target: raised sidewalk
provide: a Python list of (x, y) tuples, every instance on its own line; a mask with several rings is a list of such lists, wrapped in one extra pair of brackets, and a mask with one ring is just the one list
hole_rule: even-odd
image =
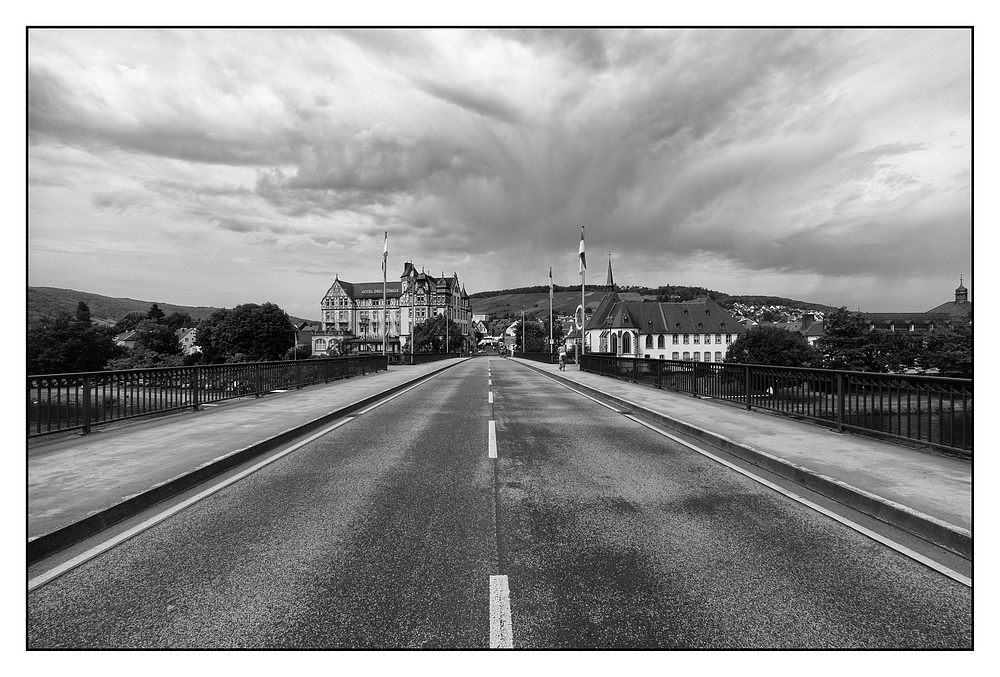
[[(308, 388), (224, 403), (196, 412), (186, 412), (82, 435), (32, 442), (28, 449), (28, 565), (269, 450), (274, 449), (464, 360), (457, 358), (416, 366), (392, 366), (389, 370)], [(761, 467), (972, 559), (972, 461), (916, 450), (853, 434), (838, 434), (823, 427), (707, 400), (582, 372), (574, 364), (559, 372), (558, 366), (512, 358), (519, 363)]]
[(582, 371), (573, 363), (560, 372), (559, 366), (514, 358), (523, 364), (582, 391), (646, 417), (726, 453), (763, 468), (814, 491), (972, 560), (972, 461), (907, 447), (852, 433), (838, 433), (826, 427), (758, 411), (748, 411), (731, 404), (655, 388)]

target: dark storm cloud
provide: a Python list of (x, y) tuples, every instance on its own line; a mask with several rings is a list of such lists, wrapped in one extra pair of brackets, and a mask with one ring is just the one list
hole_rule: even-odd
[(276, 250), (304, 239), (330, 251), (379, 244), (384, 230), (411, 255), (462, 257), (488, 252), (484, 266), (496, 286), (517, 286), (498, 279), (574, 254), (580, 225), (587, 225), (595, 247), (613, 249), (622, 261), (711, 256), (722, 268), (830, 276), (917, 271), (938, 243), (940, 227), (958, 230), (958, 249), (971, 241), (970, 40), (960, 31), (742, 30), (583, 30), (464, 31), (352, 30), (81, 32), (31, 34), (28, 64), (28, 135), (38, 189), (61, 176), (57, 150), (78, 149), (70, 186), (106, 175), (133, 182), (135, 188), (89, 187), (90, 205), (107, 213), (142, 204), (143, 190), (170, 215), (253, 237), (273, 236)]

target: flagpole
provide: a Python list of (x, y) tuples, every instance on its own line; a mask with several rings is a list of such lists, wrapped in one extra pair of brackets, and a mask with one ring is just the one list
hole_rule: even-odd
[(581, 325), (580, 350), (577, 357), (578, 365), (578, 369), (582, 371), (582, 360), (585, 342), (585, 329), (586, 325), (585, 300), (586, 264), (585, 251), (585, 227), (581, 225), (581, 237), (579, 253), (580, 261), (580, 273), (582, 277), (581, 288)]
[(550, 272), (549, 276), (550, 280), (549, 298), (550, 302), (550, 344), (549, 342), (550, 350), (550, 364), (554, 348), (553, 319), (553, 288), (552, 269), (550, 265)]
[(388, 250), (387, 231), (385, 231), (385, 240), (383, 256), (383, 306), (384, 320), (383, 343), (383, 352), (388, 362), (387, 342), (387, 338), (389, 323), (388, 307), (386, 302), (387, 296), (387, 258)]

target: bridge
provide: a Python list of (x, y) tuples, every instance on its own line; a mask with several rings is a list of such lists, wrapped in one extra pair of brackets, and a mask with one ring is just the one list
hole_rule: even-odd
[(972, 648), (972, 459), (943, 454), (577, 369), (523, 359), (482, 356), (391, 367), (343, 380), (251, 398), (218, 400), (189, 412), (56, 438), (34, 439), (28, 449), (28, 647), (42, 648)]

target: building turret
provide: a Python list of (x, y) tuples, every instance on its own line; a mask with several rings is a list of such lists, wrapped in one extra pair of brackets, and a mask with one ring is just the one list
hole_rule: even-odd
[(955, 302), (957, 303), (968, 302), (968, 290), (964, 286), (963, 282), (963, 278), (964, 277), (960, 276), (960, 283), (959, 287), (955, 291)]

